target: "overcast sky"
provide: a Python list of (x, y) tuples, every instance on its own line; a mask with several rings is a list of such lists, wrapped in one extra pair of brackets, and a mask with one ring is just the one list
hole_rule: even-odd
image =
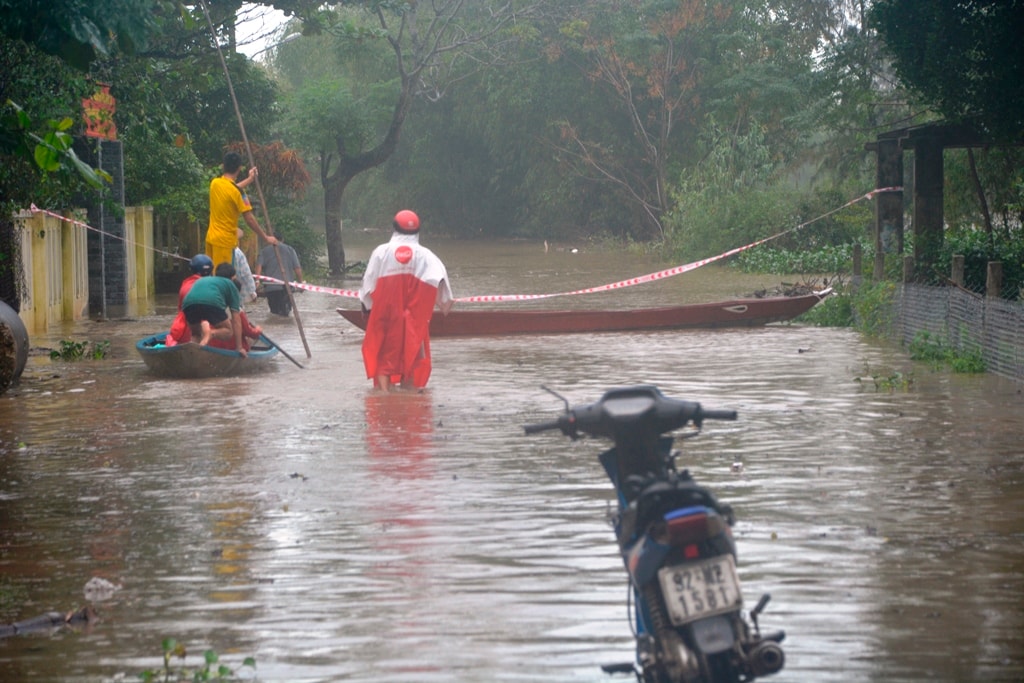
[(280, 30), (287, 19), (282, 12), (266, 6), (244, 3), (238, 13), (238, 21), (236, 25), (236, 38), (238, 46), (238, 51), (251, 57), (273, 45), (275, 41), (281, 39)]

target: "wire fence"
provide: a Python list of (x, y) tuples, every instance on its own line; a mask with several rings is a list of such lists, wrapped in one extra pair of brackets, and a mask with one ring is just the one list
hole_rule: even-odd
[(905, 283), (898, 285), (894, 299), (893, 336), (907, 346), (922, 332), (934, 338), (947, 340), (950, 347), (961, 353), (980, 353), (988, 371), (1024, 383), (1024, 301), (983, 296), (956, 286), (942, 286)]

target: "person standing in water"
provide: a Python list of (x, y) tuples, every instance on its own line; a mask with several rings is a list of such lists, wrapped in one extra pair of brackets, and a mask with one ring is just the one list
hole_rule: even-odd
[[(223, 160), (223, 174), (211, 181), (209, 193), (210, 215), (205, 244), (205, 252), (216, 265), (223, 262), (233, 263), (234, 250), (238, 245), (238, 220), (240, 216), (253, 231), (271, 245), (277, 244), (277, 239), (263, 231), (253, 214), (252, 207), (247, 198), (236, 184), (242, 161), (241, 156), (235, 152), (227, 152)], [(256, 169), (252, 168), (243, 184), (247, 184), (256, 176)]]
[(419, 244), (420, 220), (411, 210), (401, 210), (394, 216), (392, 239), (374, 249), (367, 264), (359, 294), (364, 311), (368, 317), (362, 351), (367, 378), (373, 380), (375, 387), (388, 392), (396, 383), (402, 388), (424, 388), (432, 371), (429, 338), (429, 327), (435, 305), (446, 315), (454, 301), (445, 265), (431, 250)]
[[(296, 282), (303, 282), (303, 274), (297, 253), (291, 246), (279, 241), (276, 247), (272, 245), (263, 248), (257, 256), (255, 272), (257, 276), (264, 276), (287, 282), (294, 276)], [(289, 292), (285, 290), (286, 285), (273, 283), (265, 283), (263, 287), (271, 313), (286, 317), (291, 314), (292, 308)], [(280, 272), (282, 264), (285, 272)]]

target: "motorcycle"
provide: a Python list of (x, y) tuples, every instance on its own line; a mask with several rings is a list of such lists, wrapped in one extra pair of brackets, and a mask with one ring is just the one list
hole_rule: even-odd
[(641, 683), (743, 683), (781, 671), (784, 665), (783, 630), (762, 634), (757, 619), (771, 598), (765, 593), (747, 615), (751, 624), (743, 617), (741, 588), (736, 569), (736, 550), (731, 528), (736, 521), (731, 507), (717, 500), (710, 490), (697, 484), (686, 469), (676, 469), (679, 452), (671, 450), (675, 438), (665, 435), (691, 424), (693, 428), (679, 438), (696, 437), (705, 420), (736, 420), (736, 411), (705, 409), (697, 402), (669, 398), (653, 385), (639, 385), (609, 390), (595, 403), (571, 407), (566, 399), (546, 387), (541, 387), (564, 402), (565, 410), (556, 420), (524, 426), (527, 435), (555, 429), (574, 440), (586, 435), (611, 439), (615, 445), (598, 457), (616, 492), (618, 504), (611, 520), (630, 581), (636, 653), (635, 662), (602, 666), (607, 673), (633, 673)]

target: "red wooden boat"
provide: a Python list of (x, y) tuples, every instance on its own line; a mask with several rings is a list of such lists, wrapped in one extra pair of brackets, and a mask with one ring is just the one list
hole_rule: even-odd
[[(790, 320), (809, 310), (829, 294), (831, 289), (802, 295), (738, 299), (719, 302), (630, 310), (478, 310), (454, 308), (446, 316), (436, 311), (430, 325), (430, 337), (479, 336), (579, 333), (757, 326)], [(361, 310), (337, 308), (338, 314), (365, 331), (366, 321)]]

